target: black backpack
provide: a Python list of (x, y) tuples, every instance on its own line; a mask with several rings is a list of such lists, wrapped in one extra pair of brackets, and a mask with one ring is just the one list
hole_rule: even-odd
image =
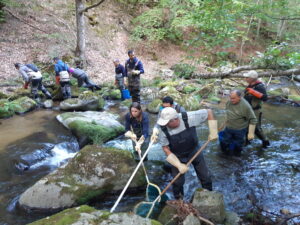
[(38, 72), (39, 71), (38, 67), (34, 64), (26, 64), (26, 66), (35, 72)]

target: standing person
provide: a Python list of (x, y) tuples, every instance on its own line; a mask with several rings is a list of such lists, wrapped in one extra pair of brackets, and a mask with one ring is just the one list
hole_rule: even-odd
[(136, 57), (134, 52), (133, 50), (129, 50), (128, 53), (129, 58), (125, 63), (125, 73), (127, 78), (128, 76), (128, 88), (132, 97), (132, 102), (139, 102), (140, 104), (140, 74), (144, 74), (144, 70), (142, 62)]
[[(149, 118), (148, 113), (142, 111), (141, 105), (137, 102), (133, 102), (129, 108), (129, 112), (126, 114), (125, 119), (125, 132), (126, 130), (125, 136), (132, 139), (133, 147), (135, 149), (134, 154), (136, 160), (140, 160), (137, 152), (136, 151), (141, 150), (143, 155), (147, 148), (149, 143)], [(136, 146), (136, 142), (137, 141), (139, 146)], [(147, 157), (144, 159), (147, 160)]]
[(268, 98), (265, 86), (262, 82), (258, 80), (258, 74), (256, 71), (252, 70), (244, 74), (245, 79), (248, 84), (247, 88), (245, 90), (245, 98), (252, 107), (253, 110), (258, 121), (258, 122), (255, 129), (255, 134), (262, 142), (262, 147), (265, 148), (269, 146), (270, 144), (269, 140), (266, 137), (263, 131), (261, 126), (262, 114), (262, 102), (266, 102)]
[(89, 78), (86, 72), (83, 70), (79, 68), (69, 68), (68, 71), (73, 77), (77, 79), (77, 81), (78, 87), (82, 87), (84, 83), (86, 85), (84, 86), (94, 91), (96, 88), (96, 90), (100, 90), (101, 88), (92, 82)]
[[(125, 69), (126, 68), (122, 65), (120, 63), (119, 59), (115, 59), (113, 62), (115, 67), (115, 84), (120, 91), (122, 95), (122, 92), (125, 88), (125, 82), (124, 80), (126, 76)], [(123, 99), (123, 94), (122, 96), (122, 101)]]
[(70, 76), (68, 72), (69, 69), (66, 63), (65, 63), (57, 57), (54, 57), (53, 60), (55, 64), (55, 69), (56, 83), (59, 84), (60, 84), (63, 96), (64, 99), (71, 98)]
[[(207, 109), (189, 112), (185, 112), (178, 114), (175, 109), (171, 107), (167, 107), (162, 110), (160, 117), (157, 122), (160, 126), (159, 139), (162, 146), (163, 150), (167, 156), (166, 160), (172, 165), (172, 169), (171, 173), (174, 178), (180, 172), (182, 175), (173, 183), (173, 189), (174, 197), (177, 199), (183, 198), (184, 194), (183, 186), (185, 182), (185, 176), (182, 174), (186, 173), (188, 169), (186, 164), (196, 153), (200, 147), (196, 130), (196, 126), (198, 126), (204, 121), (208, 120), (208, 123), (210, 132), (209, 139), (214, 140), (218, 138), (217, 129), (217, 122), (214, 118), (212, 111), (210, 109), (206, 110)], [(195, 159), (192, 163), (203, 188), (208, 190), (212, 190), (212, 183), (211, 176), (206, 164), (203, 154), (203, 152), (195, 158)]]
[(29, 64), (23, 65), (19, 63), (14, 63), (15, 67), (19, 72), (25, 82), (23, 87), (26, 89), (28, 88), (29, 84), (31, 84), (31, 92), (33, 96), (34, 100), (38, 98), (38, 91), (41, 90), (45, 96), (49, 99), (53, 98), (52, 97), (48, 90), (43, 86), (42, 81), (42, 75), (38, 68), (33, 64)]
[(221, 150), (226, 154), (230, 153), (229, 149), (231, 144), (234, 143), (233, 155), (240, 156), (241, 152), (242, 152), (248, 127), (248, 134), (247, 136), (248, 140), (252, 140), (254, 137), (254, 133), (255, 127), (257, 120), (251, 106), (241, 95), (242, 95), (241, 91), (237, 90), (233, 90), (230, 94), (230, 100), (226, 104), (226, 124), (220, 144)]

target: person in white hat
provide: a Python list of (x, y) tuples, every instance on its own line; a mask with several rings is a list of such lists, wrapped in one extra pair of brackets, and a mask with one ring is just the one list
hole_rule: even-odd
[(262, 110), (261, 110), (263, 102), (267, 101), (268, 98), (265, 86), (262, 82), (258, 80), (258, 74), (256, 71), (252, 70), (244, 74), (245, 79), (248, 84), (247, 88), (245, 90), (245, 94), (244, 98), (248, 101), (252, 108), (258, 121), (258, 122), (255, 129), (255, 134), (262, 142), (262, 147), (265, 148), (269, 146), (270, 144), (269, 140), (268, 140), (263, 131), (261, 126), (262, 114)]
[[(218, 138), (217, 122), (214, 118), (212, 110), (206, 109), (195, 111), (178, 113), (173, 107), (167, 107), (163, 109), (157, 122), (162, 132), (159, 132), (159, 140), (167, 157), (166, 159), (172, 166), (171, 173), (174, 178), (178, 173), (178, 172), (182, 174), (173, 185), (173, 192), (176, 199), (181, 199), (184, 195), (183, 187), (185, 180), (184, 174), (189, 170), (186, 164), (194, 155), (200, 147), (196, 130), (196, 126), (198, 126), (204, 121), (208, 120), (209, 130), (210, 130), (209, 139), (214, 140)], [(212, 190), (212, 182), (210, 173), (206, 165), (202, 152), (192, 163), (203, 188), (208, 190)]]

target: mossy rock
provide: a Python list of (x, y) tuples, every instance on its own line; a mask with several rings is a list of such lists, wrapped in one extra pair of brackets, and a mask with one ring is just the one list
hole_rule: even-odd
[(177, 91), (175, 87), (168, 86), (160, 90), (158, 96), (159, 94), (159, 98), (163, 99), (164, 97), (168, 96), (172, 97), (174, 101), (181, 103), (182, 101), (182, 94), (178, 91)]
[(158, 218), (158, 221), (162, 223), (162, 224), (175, 225), (179, 224), (179, 217), (177, 215), (177, 210), (175, 208), (168, 205), (166, 205), (161, 212)]
[(175, 87), (181, 83), (177, 80), (178, 81), (167, 80), (169, 81), (165, 81), (161, 82), (157, 85), (159, 88), (163, 88), (168, 86), (173, 87)]
[(151, 113), (157, 114), (159, 112), (160, 108), (160, 107), (162, 104), (162, 100), (158, 99), (154, 99), (152, 102), (147, 105), (147, 111)]
[(12, 108), (16, 114), (17, 113), (21, 114), (27, 112), (28, 112), (36, 108), (37, 104), (35, 101), (28, 97), (21, 97), (11, 102), (12, 106)]
[(276, 79), (273, 79), (269, 82), (272, 84), (281, 84), (281, 81)]
[(179, 103), (188, 111), (194, 111), (200, 109), (201, 107), (200, 103), (197, 97), (196, 97), (192, 94), (190, 95), (184, 95), (180, 102)]
[(21, 97), (28, 96), (26, 97), (30, 97), (31, 96), (31, 92), (30, 89), (18, 88), (20, 89), (17, 89), (13, 92), (15, 93), (8, 98), (11, 100), (15, 100)]
[(4, 92), (0, 92), (0, 99), (7, 99), (8, 97), (9, 96), (3, 93)]
[(266, 93), (270, 96), (274, 96), (279, 97), (283, 95), (283, 93), (281, 89), (276, 89), (274, 90), (270, 90)]
[(8, 118), (14, 115), (14, 111), (12, 107), (12, 105), (9, 101), (5, 99), (1, 99), (0, 102), (0, 119), (7, 118)]
[(289, 94), (288, 99), (293, 101), (300, 102), (300, 96), (298, 95), (290, 95)]
[(193, 85), (189, 84), (188, 84), (184, 86), (182, 90), (183, 93), (188, 94), (189, 94), (197, 90), (197, 87)]
[(131, 99), (127, 99), (123, 101), (119, 104), (122, 106), (127, 107), (129, 108), (132, 103), (132, 100)]
[(83, 224), (107, 224), (122, 225), (126, 224), (143, 225), (162, 225), (161, 223), (155, 220), (152, 220), (140, 217), (131, 213), (111, 213), (107, 211), (100, 210), (96, 210), (95, 208), (90, 207), (86, 205), (82, 205), (82, 206), (69, 209), (63, 211), (46, 218), (36, 221), (29, 225), (53, 225), (55, 224), (60, 225)]
[(210, 84), (205, 85), (200, 88), (197, 92), (197, 94), (203, 97), (205, 96), (209, 96), (210, 94), (215, 92), (215, 87), (214, 83), (210, 83)]
[(211, 96), (207, 99), (209, 102), (216, 103), (220, 103), (221, 99), (219, 97), (215, 96)]
[[(70, 160), (66, 166), (59, 168), (36, 183), (22, 194), (19, 200), (20, 206), (33, 209), (54, 210), (70, 207), (83, 204), (98, 196), (122, 190), (137, 165), (131, 153), (128, 151), (92, 145), (87, 145)], [(129, 188), (136, 188), (143, 187), (147, 184), (142, 169), (140, 169), (130, 184)]]
[(119, 89), (112, 89), (114, 90), (110, 90), (109, 95), (110, 99), (115, 100), (120, 100), (121, 98), (121, 93)]

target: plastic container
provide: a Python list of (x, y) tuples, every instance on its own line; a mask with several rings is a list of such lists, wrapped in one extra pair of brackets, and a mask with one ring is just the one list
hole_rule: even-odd
[(131, 98), (130, 93), (128, 89), (124, 89), (123, 91), (122, 89), (122, 99), (126, 100), (124, 99), (130, 99)]

